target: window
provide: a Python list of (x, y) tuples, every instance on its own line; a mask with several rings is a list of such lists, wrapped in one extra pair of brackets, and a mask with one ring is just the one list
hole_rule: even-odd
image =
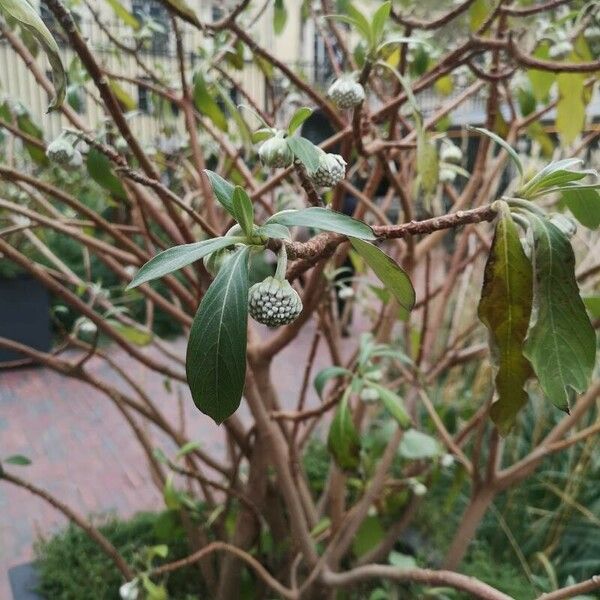
[(170, 23), (168, 11), (161, 3), (156, 0), (132, 0), (132, 12), (137, 19), (148, 27), (152, 34), (147, 50), (154, 54), (165, 55), (169, 53)]

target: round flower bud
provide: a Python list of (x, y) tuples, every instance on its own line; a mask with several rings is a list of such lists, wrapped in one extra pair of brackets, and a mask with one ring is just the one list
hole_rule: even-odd
[(343, 299), (348, 299), (353, 297), (354, 295), (354, 290), (351, 286), (345, 285), (341, 287), (340, 288), (338, 292), (338, 298)]
[(572, 52), (573, 48), (572, 44), (567, 40), (563, 40), (557, 42), (550, 48), (549, 53), (550, 58), (554, 60), (564, 58)]
[(316, 185), (322, 187), (333, 187), (343, 179), (345, 175), (346, 162), (340, 155), (327, 153), (323, 153), (320, 158), (319, 168), (313, 173), (309, 174), (311, 181)]
[(409, 480), (409, 484), (414, 495), (417, 496), (424, 496), (427, 492), (427, 487), (422, 483), (415, 479), (412, 478)]
[(443, 144), (440, 153), (440, 157), (442, 161), (450, 163), (458, 164), (462, 161), (463, 155), (462, 151), (459, 147), (454, 144)]
[(453, 455), (449, 453), (445, 454), (441, 457), (440, 462), (441, 466), (445, 468), (449, 468), (454, 465), (455, 460)]
[(350, 76), (344, 76), (336, 80), (329, 88), (327, 94), (340, 109), (348, 109), (358, 105), (365, 99), (365, 92), (363, 86)]
[(72, 144), (68, 140), (63, 137), (59, 137), (53, 141), (47, 146), (46, 153), (49, 160), (59, 165), (63, 166), (68, 165), (75, 155), (76, 151)]
[(366, 387), (361, 390), (359, 397), (364, 402), (376, 402), (380, 396), (378, 391), (372, 388)]
[(372, 381), (381, 381), (383, 377), (383, 373), (381, 369), (374, 369), (374, 370), (367, 372), (365, 375), (366, 378)]
[(293, 322), (303, 309), (302, 302), (299, 295), (286, 280), (282, 280), (269, 276), (262, 281), (252, 286), (249, 291), (248, 305), (249, 313), (255, 320), (270, 327), (276, 327)]
[(280, 131), (273, 137), (265, 141), (258, 150), (259, 157), (262, 163), (267, 166), (276, 168), (281, 167), (286, 167), (292, 164), (293, 160), (293, 154), (284, 137), (284, 132)]
[(121, 600), (137, 600), (139, 593), (139, 589), (138, 582), (137, 578), (121, 585), (119, 589), (119, 593)]

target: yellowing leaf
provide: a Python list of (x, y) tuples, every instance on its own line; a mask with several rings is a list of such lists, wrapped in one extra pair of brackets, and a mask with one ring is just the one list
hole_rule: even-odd
[(564, 145), (570, 145), (584, 129), (585, 119), (584, 81), (580, 73), (560, 73), (557, 77), (560, 98), (557, 105), (556, 122), (556, 127), (561, 137), (561, 140)]
[(499, 219), (485, 269), (482, 293), (478, 309), (478, 316), (488, 329), (492, 354), (497, 371), (495, 381), (498, 397), (491, 408), (490, 415), (502, 434), (506, 435), (512, 426), (519, 411), (529, 398), (523, 388), (531, 372), (530, 364), (523, 354), (523, 347), (529, 324), (532, 307), (533, 285), (532, 267), (522, 248), (517, 228), (507, 208)]

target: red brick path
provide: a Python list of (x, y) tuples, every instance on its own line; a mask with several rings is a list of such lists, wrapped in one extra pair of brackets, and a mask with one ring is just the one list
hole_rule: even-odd
[[(128, 426), (111, 402), (96, 390), (74, 379), (66, 378), (46, 368), (34, 367), (0, 371), (0, 455), (24, 454), (34, 462), (28, 467), (9, 467), (15, 472), (50, 492), (84, 515), (100, 514), (112, 511), (127, 517), (140, 510), (162, 508), (161, 496), (149, 479), (145, 459)], [(0, 482), (0, 598), (11, 598), (6, 574), (9, 567), (30, 560), (32, 556), (32, 544), (37, 536), (51, 533), (65, 524), (65, 519), (45, 502), (14, 486)], [(295, 405), (305, 362), (314, 330), (309, 324), (294, 342), (276, 359), (273, 370), (282, 403), (290, 409)], [(121, 352), (115, 350), (120, 364), (157, 399), (162, 409), (174, 419), (177, 414), (177, 385), (169, 395), (165, 390), (162, 377), (153, 373)], [(185, 388), (181, 386), (186, 414), (188, 436), (213, 450), (222, 444), (221, 430), (209, 419), (195, 409)], [(329, 364), (325, 344), (321, 342), (313, 374), (320, 368)], [(96, 373), (102, 374), (104, 367), (99, 361), (89, 365)], [(317, 402), (311, 389), (308, 404)], [(160, 435), (153, 438), (160, 445)]]

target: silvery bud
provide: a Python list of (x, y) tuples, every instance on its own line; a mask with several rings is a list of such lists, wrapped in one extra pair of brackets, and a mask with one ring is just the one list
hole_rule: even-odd
[(454, 170), (447, 168), (441, 168), (439, 175), (439, 181), (442, 183), (453, 183), (456, 178), (456, 173)]
[(134, 579), (121, 585), (119, 589), (119, 593), (121, 600), (137, 600), (139, 593), (138, 580)]
[(380, 396), (379, 392), (375, 389), (368, 387), (364, 387), (361, 391), (359, 397), (364, 402), (376, 402)]
[(365, 98), (365, 92), (363, 86), (359, 83), (351, 76), (343, 76), (336, 80), (329, 88), (327, 94), (340, 109), (349, 109), (363, 102)]
[(458, 164), (462, 161), (463, 155), (462, 151), (459, 147), (452, 143), (453, 144), (443, 144), (440, 153), (440, 157), (442, 161), (450, 163)]
[(555, 59), (559, 59), (564, 58), (570, 54), (573, 49), (573, 45), (567, 40), (563, 40), (556, 43), (550, 48), (549, 53), (550, 58)]
[(270, 327), (276, 327), (293, 322), (301, 312), (303, 307), (301, 299), (298, 294), (286, 280), (281, 280), (270, 276), (252, 286), (249, 291), (248, 304), (249, 314), (257, 321)]
[(319, 166), (314, 173), (309, 174), (310, 179), (315, 185), (326, 188), (333, 187), (345, 177), (346, 162), (340, 155), (323, 152), (320, 157), (320, 161)]
[(49, 160), (62, 166), (68, 165), (75, 155), (76, 150), (70, 142), (63, 137), (59, 137), (49, 144), (46, 150), (46, 154)]
[(287, 167), (293, 163), (293, 154), (284, 137), (285, 133), (280, 131), (273, 137), (265, 141), (258, 150), (259, 157), (262, 163), (267, 166), (276, 168), (280, 167), (282, 168)]

